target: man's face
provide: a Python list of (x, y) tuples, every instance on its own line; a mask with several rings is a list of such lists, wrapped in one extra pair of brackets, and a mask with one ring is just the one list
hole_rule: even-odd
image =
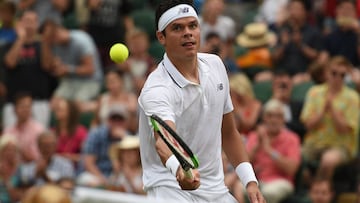
[(126, 135), (127, 127), (127, 120), (124, 116), (116, 114), (112, 115), (110, 115), (108, 119), (108, 125), (110, 129), (110, 134), (113, 138), (117, 139), (121, 139), (122, 138)]
[(164, 31), (165, 35), (161, 32), (158, 32), (157, 35), (159, 42), (164, 46), (168, 56), (176, 60), (176, 59), (183, 60), (187, 58), (192, 59), (197, 54), (200, 44), (200, 29), (198, 21), (195, 17), (185, 17), (176, 20), (169, 24)]
[(27, 120), (31, 117), (32, 109), (32, 101), (31, 97), (25, 97), (23, 98), (17, 102), (15, 107), (15, 111), (18, 121), (22, 122)]
[(39, 150), (43, 158), (48, 159), (52, 157), (52, 156), (56, 151), (56, 137), (54, 136), (46, 136), (41, 139), (38, 144)]
[(286, 75), (278, 75), (280, 76), (275, 76), (273, 80), (273, 86), (272, 84), (273, 94), (278, 96), (277, 100), (278, 99), (284, 102), (284, 101), (288, 100), (289, 97), (290, 99), (292, 88), (292, 82), (290, 76)]
[(345, 76), (346, 76), (347, 72), (347, 67), (343, 65), (330, 65), (330, 66), (327, 71), (327, 75), (328, 83), (329, 84), (332, 86), (336, 86), (339, 87), (343, 85)]
[(38, 17), (36, 13), (32, 11), (26, 11), (22, 17), (21, 20), (22, 27), (23, 25), (25, 29), (28, 34), (33, 34), (37, 33), (38, 25), (39, 27)]
[(289, 18), (291, 18), (295, 20), (300, 21), (300, 22), (306, 19), (306, 11), (303, 4), (299, 2), (295, 1), (289, 4), (288, 10), (289, 14)]
[(333, 195), (328, 182), (324, 181), (315, 183), (314, 184), (311, 188), (310, 193), (310, 199), (311, 199), (313, 203), (330, 203)]
[(278, 108), (264, 113), (263, 117), (264, 123), (266, 126), (269, 132), (272, 133), (276, 134), (277, 133), (283, 128), (284, 124), (284, 118), (283, 109)]

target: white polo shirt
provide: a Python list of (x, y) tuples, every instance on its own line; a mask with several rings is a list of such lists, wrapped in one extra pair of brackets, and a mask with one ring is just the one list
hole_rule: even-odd
[(186, 191), (201, 196), (205, 199), (211, 200), (228, 192), (224, 182), (221, 154), (221, 128), (223, 115), (232, 111), (233, 107), (230, 97), (228, 79), (225, 67), (217, 55), (198, 53), (198, 60), (200, 84), (196, 84), (187, 80), (175, 67), (165, 53), (164, 59), (158, 66), (149, 76), (138, 99), (140, 107), (140, 119), (139, 128), (141, 157), (143, 169), (143, 180), (145, 190), (158, 186), (164, 186), (180, 188), (176, 179), (162, 163), (155, 149), (155, 142), (151, 125), (149, 119), (149, 115), (156, 114), (165, 120), (170, 120), (174, 122), (178, 133), (198, 157), (200, 164), (199, 169), (201, 186), (195, 191)]

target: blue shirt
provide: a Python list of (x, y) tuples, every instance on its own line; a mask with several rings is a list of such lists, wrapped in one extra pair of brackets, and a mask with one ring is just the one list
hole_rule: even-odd
[(119, 140), (113, 139), (110, 136), (109, 126), (103, 125), (91, 131), (90, 132), (85, 142), (83, 153), (87, 155), (91, 155), (95, 156), (96, 160), (96, 165), (102, 173), (103, 175), (108, 176), (110, 175), (112, 170), (112, 166), (108, 153), (109, 149), (111, 145), (112, 144), (118, 141)]

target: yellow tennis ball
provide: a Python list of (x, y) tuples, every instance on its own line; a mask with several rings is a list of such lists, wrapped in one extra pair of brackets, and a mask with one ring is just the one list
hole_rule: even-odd
[(129, 51), (127, 47), (123, 44), (121, 43), (117, 43), (113, 45), (110, 50), (110, 56), (111, 60), (115, 62), (116, 63), (121, 63), (125, 61), (128, 57), (129, 55)]

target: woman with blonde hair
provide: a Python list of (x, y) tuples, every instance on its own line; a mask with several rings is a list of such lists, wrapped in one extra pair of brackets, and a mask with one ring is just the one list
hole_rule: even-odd
[(2, 135), (0, 138), (0, 203), (8, 203), (15, 202), (20, 199), (21, 192), (16, 189), (15, 187), (17, 183), (16, 172), (18, 168), (20, 157), (17, 144), (17, 140), (14, 136), (10, 135)]
[(237, 127), (240, 133), (245, 135), (254, 128), (259, 118), (262, 106), (260, 101), (255, 98), (251, 83), (247, 76), (243, 74), (240, 73), (229, 76), (231, 95), (233, 104)]

